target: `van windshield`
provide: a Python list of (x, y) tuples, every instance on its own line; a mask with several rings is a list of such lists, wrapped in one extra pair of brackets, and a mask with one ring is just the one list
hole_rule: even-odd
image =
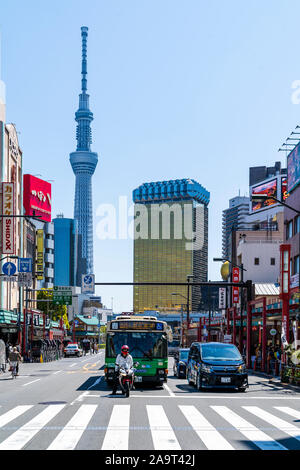
[(202, 360), (224, 361), (237, 360), (243, 360), (238, 350), (235, 345), (221, 344), (206, 344), (201, 346)]

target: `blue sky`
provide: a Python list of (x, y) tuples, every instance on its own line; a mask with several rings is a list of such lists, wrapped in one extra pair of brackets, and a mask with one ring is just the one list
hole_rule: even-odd
[[(299, 27), (300, 4), (298, 0), (271, 0), (244, 2), (237, 0), (215, 0), (208, 2), (200, 0), (139, 0), (87, 1), (69, 0), (45, 2), (34, 0), (7, 2), (0, 2), (0, 29), (2, 36), (2, 76), (7, 88), (7, 121), (16, 124), (24, 157), (24, 171), (53, 180), (53, 199), (54, 215), (61, 212), (72, 218), (75, 180), (69, 162), (69, 153), (75, 150), (75, 129), (74, 114), (77, 109), (80, 84), (81, 25), (89, 26), (88, 57), (88, 89), (95, 120), (93, 124), (93, 150), (99, 153), (99, 163), (93, 181), (94, 213), (101, 203), (117, 205), (119, 196), (127, 196), (131, 200), (132, 190), (144, 182), (188, 177), (197, 180), (211, 192), (209, 228), (209, 279), (218, 280), (220, 264), (213, 263), (212, 258), (221, 255), (221, 231), (222, 213), (232, 196), (248, 194), (248, 168), (257, 165), (273, 165), (276, 160), (286, 164), (285, 155), (277, 149), (299, 122), (300, 107), (292, 103), (292, 82), (300, 80)], [(132, 240), (97, 240), (96, 227), (99, 220), (95, 215), (94, 253), (96, 277), (99, 282), (132, 280), (133, 259)], [(124, 311), (132, 309), (132, 293), (130, 288), (97, 288), (109, 308), (113, 297), (115, 310)]]

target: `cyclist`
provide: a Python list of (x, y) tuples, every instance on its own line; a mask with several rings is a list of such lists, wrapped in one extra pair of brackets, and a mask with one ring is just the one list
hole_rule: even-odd
[(19, 375), (19, 362), (23, 361), (22, 360), (22, 357), (17, 348), (18, 347), (14, 347), (12, 351), (9, 354), (9, 362), (12, 367), (13, 367), (13, 364), (11, 363), (16, 363), (16, 375)]

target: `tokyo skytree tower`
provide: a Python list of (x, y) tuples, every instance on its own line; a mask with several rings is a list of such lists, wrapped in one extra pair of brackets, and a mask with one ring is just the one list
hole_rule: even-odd
[(79, 108), (75, 115), (75, 119), (77, 123), (76, 140), (77, 138), (77, 147), (76, 151), (70, 154), (70, 162), (76, 178), (74, 213), (74, 217), (78, 222), (78, 257), (77, 280), (81, 286), (81, 274), (93, 274), (93, 222), (92, 199), (92, 177), (95, 171), (98, 161), (98, 154), (91, 151), (92, 136), (91, 125), (93, 118), (93, 114), (89, 108), (89, 96), (87, 93), (87, 47), (88, 27), (81, 27), (82, 45), (82, 82), (81, 93), (79, 96)]

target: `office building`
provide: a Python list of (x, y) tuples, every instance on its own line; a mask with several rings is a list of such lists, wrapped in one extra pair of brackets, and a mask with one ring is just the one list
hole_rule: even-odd
[(226, 259), (231, 259), (231, 232), (245, 227), (245, 218), (249, 212), (249, 197), (244, 197), (238, 196), (229, 200), (229, 208), (223, 211), (222, 222), (222, 256)]
[[(142, 185), (133, 192), (133, 198), (135, 205), (134, 264), (134, 282), (187, 282), (187, 276), (194, 276), (193, 281), (207, 281), (208, 259), (208, 206), (210, 198), (210, 194), (205, 188), (195, 181), (190, 179), (146, 183)], [(178, 305), (183, 304), (186, 311), (187, 299), (187, 286), (134, 286), (134, 312), (142, 312), (146, 310), (157, 310), (162, 311), (171, 309), (174, 304)], [(190, 311), (197, 311), (201, 300), (200, 289), (192, 289), (189, 301)]]
[(76, 286), (77, 261), (78, 241), (78, 220), (65, 218), (63, 216), (59, 216), (53, 220), (54, 228), (55, 244), (54, 255), (55, 259), (54, 272), (54, 284), (57, 286)]

